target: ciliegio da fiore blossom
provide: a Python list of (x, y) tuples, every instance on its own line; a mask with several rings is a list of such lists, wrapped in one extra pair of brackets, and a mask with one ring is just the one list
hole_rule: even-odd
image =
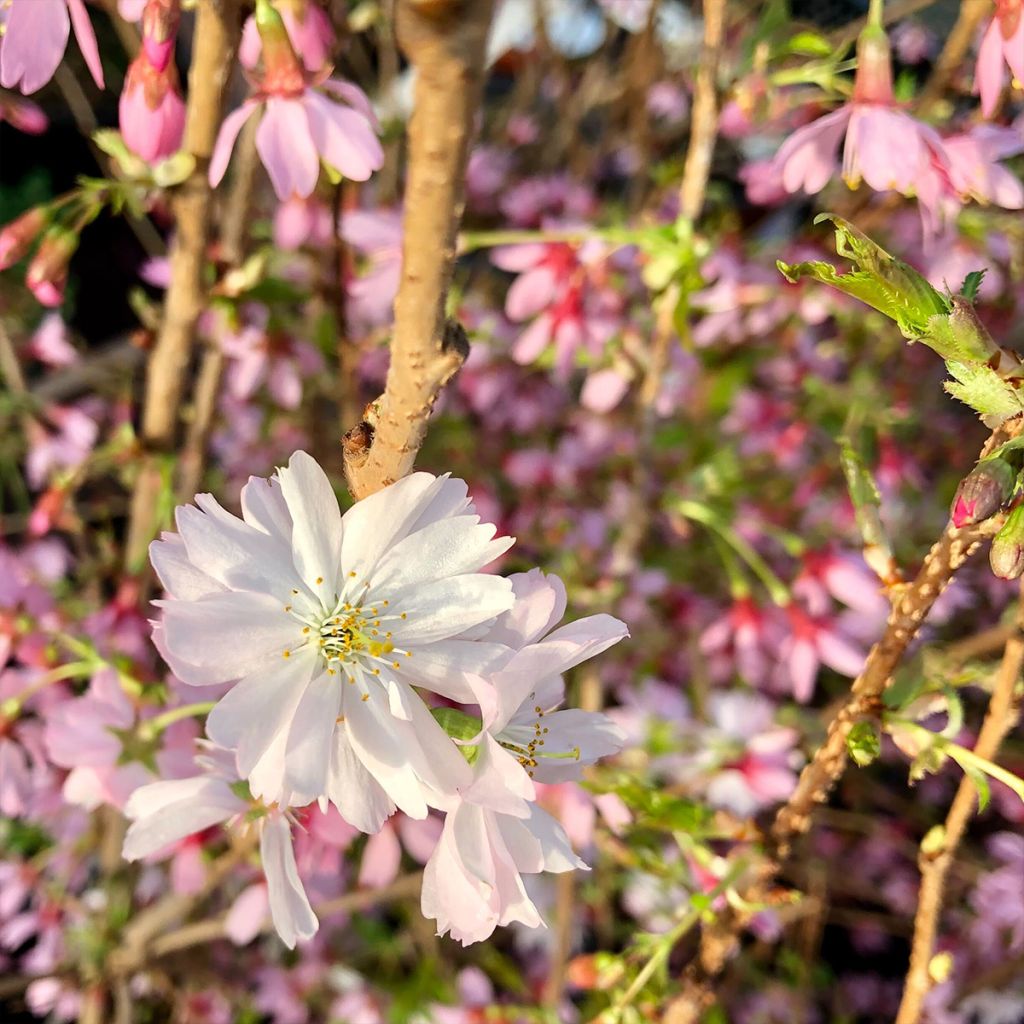
[(582, 866), (561, 826), (537, 805), (534, 783), (578, 779), (584, 766), (621, 748), (621, 732), (601, 713), (559, 709), (564, 696), (563, 672), (628, 635), (624, 623), (600, 614), (558, 627), (566, 608), (566, 591), (558, 579), (535, 570), (505, 578), (480, 571), (513, 545), (478, 517), (463, 481), (418, 472), (357, 503), (342, 516), (330, 481), (311, 456), (298, 451), (273, 479), (251, 478), (241, 494), (242, 518), (229, 514), (208, 494), (177, 510), (177, 534), (165, 534), (151, 546), (152, 562), (166, 591), (153, 638), (174, 674), (187, 685), (230, 685), (205, 722), (210, 751), (197, 760), (202, 771), (193, 778), (157, 782), (137, 790), (126, 809), (133, 822), (125, 842), (126, 857), (142, 858), (219, 821), (258, 824), (273, 921), (288, 946), (315, 933), (317, 922), (301, 886), (287, 834), (297, 808), (333, 805), (345, 821), (362, 832), (377, 833), (396, 809), (417, 820), (437, 811), (447, 815), (440, 841), (426, 868), (422, 909), (462, 943), (483, 940), (500, 924), (542, 924), (520, 876)]

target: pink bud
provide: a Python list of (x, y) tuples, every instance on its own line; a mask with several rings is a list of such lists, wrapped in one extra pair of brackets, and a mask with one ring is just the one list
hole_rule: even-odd
[(185, 121), (185, 106), (178, 89), (177, 72), (173, 64), (168, 64), (163, 71), (153, 66), (143, 51), (130, 65), (119, 103), (119, 124), (125, 144), (134, 153), (150, 164), (176, 153), (181, 147)]
[(147, 0), (142, 19), (143, 50), (151, 65), (159, 71), (164, 71), (172, 59), (180, 15), (180, 7), (179, 0)]
[(58, 307), (63, 301), (69, 262), (79, 243), (78, 236), (65, 228), (54, 226), (47, 230), (36, 254), (29, 266), (26, 275), (26, 285), (41, 304), (48, 307)]
[(38, 236), (45, 228), (50, 218), (46, 207), (35, 207), (0, 229), (0, 270), (7, 269), (25, 256)]

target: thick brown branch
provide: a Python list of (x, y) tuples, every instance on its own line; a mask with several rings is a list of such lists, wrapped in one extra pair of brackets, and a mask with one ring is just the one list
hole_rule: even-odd
[[(446, 303), (455, 261), (456, 239), (464, 201), (464, 175), (483, 83), (485, 41), (492, 14), (493, 0), (447, 0), (426, 4), (400, 0), (397, 5), (397, 31), (399, 44), (416, 71), (415, 107), (410, 121), (401, 283), (396, 300), (390, 362), (384, 394), (367, 409), (366, 420), (372, 431), (369, 447), (345, 445), (345, 470), (353, 497), (362, 498), (409, 473), (425, 435), (428, 418), (442, 388), (460, 368), (468, 351), (464, 331), (446, 318)], [(355, 429), (366, 437), (366, 426), (359, 425)]]
[(203, 270), (210, 231), (210, 189), (206, 175), (221, 119), (222, 101), (232, 66), (238, 35), (238, 0), (198, 0), (193, 41), (194, 50), (190, 72), (184, 149), (196, 158), (196, 168), (175, 194), (172, 205), (176, 224), (176, 239), (170, 255), (170, 277), (162, 323), (149, 358), (141, 426), (143, 456), (133, 496), (126, 547), (127, 566), (137, 569), (158, 526), (155, 520), (163, 477), (157, 456), (174, 451), (181, 403), (192, 356), (196, 323), (205, 303)]
[[(896, 1024), (918, 1024), (924, 1001), (931, 986), (929, 967), (932, 958), (948, 873), (975, 807), (976, 787), (966, 775), (961, 782), (946, 819), (941, 840), (936, 849), (922, 849), (919, 856), (921, 882), (912, 943), (910, 965)], [(996, 673), (989, 707), (974, 749), (979, 756), (988, 760), (994, 759), (1004, 739), (1019, 718), (1019, 685), (1024, 665), (1024, 634), (1018, 632), (1007, 641), (1001, 664)], [(1018, 625), (1024, 627), (1024, 592), (1023, 590), (1018, 612)]]

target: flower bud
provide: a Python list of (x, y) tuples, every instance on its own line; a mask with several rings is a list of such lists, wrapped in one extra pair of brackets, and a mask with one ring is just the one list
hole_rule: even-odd
[(1003, 527), (993, 540), (990, 551), (990, 564), (993, 572), (997, 577), (1010, 580), (1020, 577), (1024, 571), (1024, 504), (1013, 509)]
[(59, 225), (54, 225), (47, 230), (36, 254), (29, 265), (26, 275), (26, 285), (41, 304), (50, 307), (59, 306), (63, 300), (70, 258), (78, 247), (79, 241), (77, 234)]
[(39, 206), (31, 209), (0, 229), (0, 270), (6, 269), (16, 263), (26, 255), (39, 235), (46, 227), (49, 221), (49, 212), (46, 206)]
[(141, 53), (129, 67), (119, 104), (119, 124), (123, 140), (128, 149), (148, 163), (154, 163), (176, 153), (182, 145), (185, 121), (185, 106), (178, 88), (177, 71), (172, 63), (161, 70), (150, 63), (145, 53)]
[(286, 95), (290, 92), (301, 92), (305, 87), (305, 75), (303, 66), (297, 57), (281, 15), (269, 0), (257, 0), (255, 19), (261, 43), (264, 70), (262, 86), (266, 92)]
[(861, 103), (892, 104), (894, 99), (892, 82), (891, 55), (889, 41), (884, 29), (869, 24), (861, 33), (857, 46), (857, 66), (854, 84), (854, 102)]
[(180, 0), (147, 0), (142, 19), (142, 49), (150, 64), (158, 71), (164, 71), (172, 59), (180, 16)]
[(996, 513), (1012, 495), (1017, 473), (1009, 463), (999, 457), (980, 462), (960, 484), (951, 509), (951, 517), (954, 527), (959, 528), (986, 520)]

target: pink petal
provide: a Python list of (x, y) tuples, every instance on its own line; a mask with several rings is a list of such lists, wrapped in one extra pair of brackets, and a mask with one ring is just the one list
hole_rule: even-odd
[(304, 198), (313, 193), (319, 174), (319, 158), (311, 133), (304, 101), (272, 97), (267, 100), (264, 116), (257, 131), (256, 142), (257, 149), (270, 177), (277, 196), (283, 201), (296, 194)]
[(71, 21), (79, 47), (96, 85), (102, 90), (105, 86), (103, 72), (96, 37), (87, 12), (82, 0), (67, 0)]
[(383, 165), (383, 151), (380, 143), (365, 116), (312, 91), (307, 91), (303, 101), (313, 141), (323, 160), (351, 180), (364, 181)]
[(22, 93), (27, 95), (36, 91), (49, 81), (63, 57), (70, 30), (68, 11), (64, 0), (16, 0), (7, 12), (4, 34), (0, 43), (0, 84), (7, 88), (19, 88)]
[(214, 188), (219, 184), (225, 173), (236, 139), (244, 124), (260, 105), (257, 101), (248, 100), (226, 117), (219, 130), (211, 159), (209, 170), (209, 184)]

